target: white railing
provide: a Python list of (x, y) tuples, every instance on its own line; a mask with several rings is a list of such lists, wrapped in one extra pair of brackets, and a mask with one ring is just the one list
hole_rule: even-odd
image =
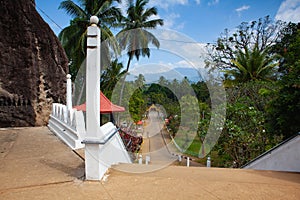
[(131, 159), (118, 132), (118, 129), (111, 122), (107, 123), (100, 127), (100, 129), (103, 134), (103, 136), (99, 138), (95, 138), (92, 140), (86, 138), (86, 134), (84, 118), (82, 111), (78, 111), (75, 109), (68, 110), (66, 105), (55, 103), (54, 102), (48, 126), (51, 131), (56, 135), (72, 149), (79, 149), (84, 147), (88, 144), (92, 144), (101, 146), (97, 152), (90, 151), (86, 151), (84, 158), (99, 159), (97, 166), (91, 166), (91, 167), (100, 169), (98, 177), (102, 178), (105, 173), (111, 165), (115, 165), (121, 163), (132, 163)]
[(53, 103), (52, 108), (52, 113), (51, 113), (48, 125), (49, 129), (53, 132), (70, 147), (73, 149), (79, 149), (84, 147), (84, 144), (81, 143), (85, 136), (86, 135), (84, 117), (82, 111), (77, 111), (76, 109), (72, 109), (68, 110), (66, 105), (55, 103)]
[(100, 127), (100, 48), (101, 36), (99, 27), (97, 25), (99, 20), (96, 16), (92, 16), (90, 20), (91, 25), (87, 28), (87, 53), (86, 66), (87, 64), (86, 77), (86, 128), (82, 111), (77, 111), (72, 108), (72, 97), (71, 76), (67, 74), (67, 89), (66, 98), (67, 106), (60, 104), (54, 103), (53, 108), (48, 127), (69, 146), (73, 149), (85, 147), (85, 174), (87, 180), (101, 180), (109, 167), (114, 164), (123, 163), (132, 163), (132, 162), (128, 153), (119, 134), (117, 134), (117, 128), (112, 123), (108, 123)]
[[(100, 127), (101, 131), (103, 134), (103, 138), (96, 138), (92, 139), (87, 137), (83, 142), (86, 146), (85, 152), (85, 156), (86, 160), (89, 159), (98, 163), (97, 165), (89, 165), (85, 167), (96, 168), (100, 170), (98, 175), (101, 180), (106, 172), (112, 165), (116, 165), (122, 163), (132, 163), (131, 159), (118, 132), (119, 131), (113, 123), (109, 122)], [(94, 149), (98, 144), (100, 148), (97, 152), (93, 152), (89, 147), (93, 146), (94, 144)]]

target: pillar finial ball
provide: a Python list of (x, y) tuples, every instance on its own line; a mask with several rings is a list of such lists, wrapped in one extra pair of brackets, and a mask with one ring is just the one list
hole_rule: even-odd
[(93, 24), (98, 24), (99, 20), (100, 19), (96, 16), (92, 16), (90, 19), (90, 23)]
[(69, 74), (67, 74), (66, 77), (67, 79), (71, 79), (71, 75)]

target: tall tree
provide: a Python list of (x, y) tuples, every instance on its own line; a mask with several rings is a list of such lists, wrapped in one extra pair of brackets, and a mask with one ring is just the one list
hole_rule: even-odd
[(104, 94), (109, 98), (111, 98), (112, 93), (116, 85), (121, 78), (124, 74), (126, 72), (122, 71), (123, 65), (122, 63), (118, 62), (118, 59), (116, 59), (112, 61), (109, 67), (108, 67), (104, 70), (103, 71), (101, 75), (101, 89)]
[(150, 18), (157, 15), (157, 7), (146, 8), (146, 7), (150, 0), (137, 0), (134, 2), (133, 0), (129, 0), (128, 3), (127, 16), (122, 19), (122, 23), (120, 25), (123, 29), (116, 35), (122, 49), (126, 49), (128, 53), (128, 61), (126, 69), (126, 72), (128, 72), (130, 65), (131, 60), (135, 57), (139, 60), (140, 55), (150, 57), (150, 50), (148, 46), (150, 42), (151, 43), (158, 48), (160, 44), (158, 40), (149, 30), (154, 29), (159, 25), (163, 25), (163, 19), (152, 19)]
[(276, 72), (275, 67), (278, 66), (278, 62), (276, 62), (276, 55), (269, 55), (268, 50), (269, 49), (259, 50), (259, 48), (256, 44), (251, 50), (245, 47), (244, 51), (238, 50), (236, 54), (236, 59), (230, 61), (234, 66), (230, 69), (224, 70), (225, 74), (225, 86), (231, 86), (238, 83), (251, 81), (256, 80), (271, 80), (275, 79)]
[[(60, 3), (59, 9), (63, 9), (73, 18), (70, 23), (70, 25), (62, 30), (59, 35), (59, 38), (65, 50), (70, 61), (70, 71), (73, 78), (75, 78), (78, 70), (83, 62), (85, 58), (86, 54), (86, 32), (89, 25), (89, 21), (90, 17), (94, 15), (98, 17), (100, 22), (98, 25), (101, 30), (101, 40), (103, 41), (114, 36), (110, 29), (113, 26), (115, 26), (121, 18), (121, 13), (119, 9), (114, 6), (114, 2), (119, 2), (119, 0), (78, 0), (79, 4), (77, 4), (71, 0), (65, 0)], [(101, 50), (107, 52), (108, 47), (104, 46)], [(111, 45), (113, 45), (116, 51), (115, 43), (111, 42)], [(102, 56), (103, 59), (107, 59), (106, 57)]]
[(141, 74), (140, 73), (135, 81), (136, 87), (143, 89), (144, 87), (145, 79), (144, 75)]
[[(218, 157), (219, 163), (217, 166), (230, 167), (240, 167), (282, 141), (282, 137), (274, 135), (274, 132), (269, 130), (267, 127), (267, 114), (266, 110), (274, 95), (270, 95), (270, 91), (276, 90), (276, 86), (273, 82), (255, 81), (249, 81), (251, 82), (242, 83), (235, 87), (229, 88), (227, 89), (226, 118), (222, 131), (217, 144), (214, 148), (215, 153), (213, 159)], [(200, 120), (200, 121), (204, 127), (210, 121)]]
[[(267, 17), (261, 18), (257, 21), (248, 22), (244, 22), (240, 24), (235, 32), (231, 34), (227, 29), (221, 35), (218, 39), (216, 44), (208, 44), (209, 57), (206, 61), (206, 65), (214, 69), (226, 70), (229, 75), (245, 75), (250, 76), (258, 73), (261, 76), (265, 74), (271, 75), (267, 72), (274, 68), (272, 63), (274, 58), (272, 55), (270, 50), (273, 45), (282, 38), (281, 30), (284, 25), (284, 23), (280, 21), (273, 22), (268, 15)], [(248, 69), (251, 73), (246, 72)], [(254, 74), (250, 71), (256, 72)], [(253, 69), (259, 69), (257, 70), (251, 70)]]
[[(125, 70), (126, 74), (125, 74), (122, 87), (120, 93), (119, 100), (119, 104), (122, 105), (122, 101), (125, 84), (126, 75), (129, 70), (130, 64), (135, 55), (138, 61), (140, 55), (150, 57), (150, 49), (148, 45), (151, 43), (158, 48), (160, 44), (158, 40), (149, 30), (154, 29), (159, 25), (163, 25), (163, 19), (152, 19), (150, 18), (157, 15), (157, 10), (155, 7), (147, 8), (146, 7), (150, 0), (135, 0), (135, 2), (132, 0), (128, 0), (127, 16), (122, 18), (122, 23), (120, 23), (122, 30), (118, 33), (116, 37), (119, 42), (121, 49), (126, 50), (128, 55), (128, 62)], [(118, 116), (118, 123), (120, 120)]]
[(279, 69), (281, 76), (277, 83), (280, 89), (273, 93), (274, 99), (271, 104), (270, 109), (270, 113), (269, 124), (272, 132), (279, 134), (281, 134), (286, 138), (300, 131), (300, 120), (299, 116), (300, 110), (300, 23), (296, 24), (290, 23), (284, 30), (283, 28), (284, 38), (275, 47), (276, 52), (281, 55), (280, 65)]

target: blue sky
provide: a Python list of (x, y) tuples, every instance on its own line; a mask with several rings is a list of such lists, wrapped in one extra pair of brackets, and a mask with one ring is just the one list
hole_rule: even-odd
[[(164, 28), (172, 29), (183, 33), (199, 42), (214, 42), (216, 39), (225, 28), (232, 29), (244, 21), (251, 21), (269, 15), (273, 18), (277, 17), (279, 19), (296, 21), (296, 20), (300, 21), (300, 0), (217, 0), (150, 0), (149, 6), (156, 6), (158, 9), (159, 17), (163, 19), (165, 23)], [(69, 24), (70, 18), (64, 11), (58, 9), (61, 0), (53, 0), (49, 1), (41, 0), (36, 0), (36, 5), (40, 8), (61, 27), (63, 28)], [(57, 35), (61, 30), (39, 10), (38, 10), (47, 23), (48, 23)], [(283, 15), (279, 16), (280, 5), (282, 8)]]
[[(174, 43), (172, 48), (169, 44), (161, 45), (166, 47), (164, 52), (162, 51), (156, 52), (155, 49), (151, 55), (151, 59), (143, 60), (139, 63), (146, 64), (153, 63), (163, 66), (187, 66), (187, 60), (191, 60), (193, 56), (198, 59), (200, 54), (194, 50), (201, 51), (199, 46), (203, 43), (214, 43), (220, 34), (225, 28), (232, 30), (242, 22), (252, 21), (268, 15), (273, 19), (287, 21), (300, 22), (300, 0), (150, 0), (149, 5), (158, 7), (159, 18), (164, 19), (164, 26), (161, 28), (169, 30), (168, 35), (165, 39), (180, 40), (187, 41), (184, 43)], [(62, 30), (54, 24), (56, 23), (62, 28), (68, 26), (71, 18), (62, 10), (58, 9), (61, 0), (53, 0), (49, 1), (41, 0), (36, 0), (37, 9), (46, 22), (49, 24), (53, 31), (57, 34)], [(187, 51), (190, 53), (181, 56), (168, 50), (178, 48), (179, 45), (183, 52)], [(119, 7), (124, 8), (126, 4), (122, 3)], [(45, 13), (54, 21), (52, 21), (43, 13)], [(132, 64), (136, 66), (138, 63), (136, 61)], [(45, 12), (42, 13), (39, 8)], [(194, 45), (198, 45), (199, 49)], [(188, 59), (185, 56), (188, 55)]]

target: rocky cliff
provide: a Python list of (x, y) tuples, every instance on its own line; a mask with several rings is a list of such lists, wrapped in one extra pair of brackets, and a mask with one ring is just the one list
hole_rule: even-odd
[(51, 106), (52, 102), (65, 102), (65, 84), (68, 61), (64, 51), (55, 35), (48, 25), (43, 20), (36, 10), (34, 0), (0, 0), (0, 11), (1, 15), (0, 20), (0, 127), (23, 126), (39, 126), (46, 125), (51, 111)]

